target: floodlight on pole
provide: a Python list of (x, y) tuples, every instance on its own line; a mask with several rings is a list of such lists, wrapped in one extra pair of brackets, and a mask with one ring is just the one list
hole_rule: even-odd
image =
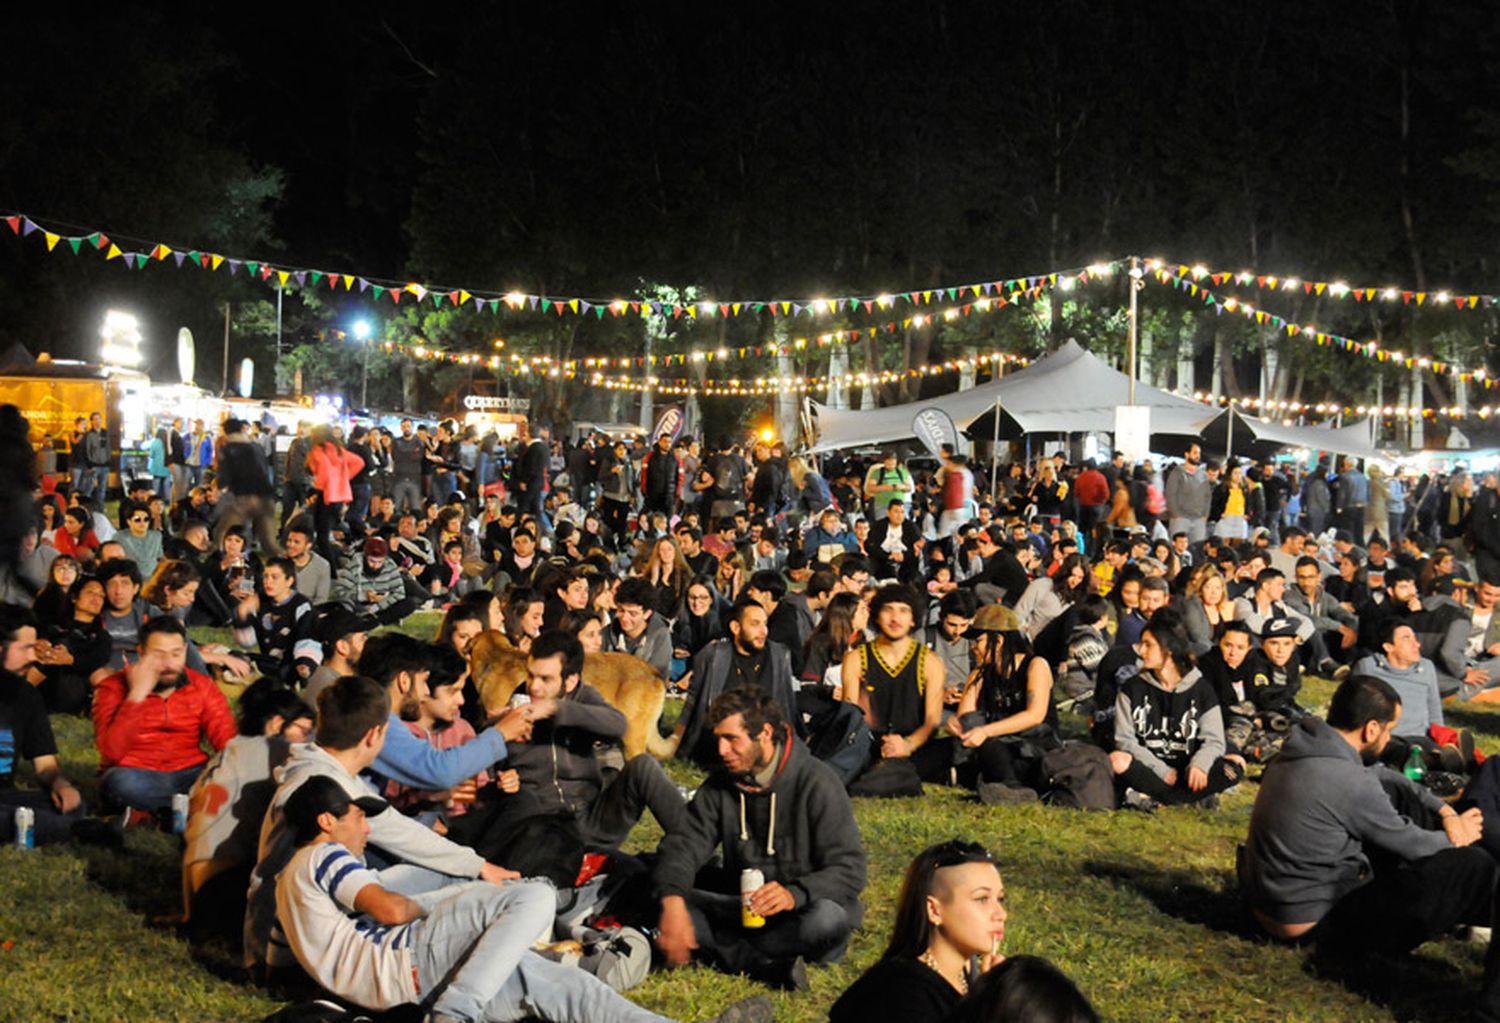
[(140, 346), (142, 339), (138, 320), (134, 315), (118, 310), (107, 310), (100, 332), (101, 340), (100, 358), (106, 365), (137, 367), (142, 361)]

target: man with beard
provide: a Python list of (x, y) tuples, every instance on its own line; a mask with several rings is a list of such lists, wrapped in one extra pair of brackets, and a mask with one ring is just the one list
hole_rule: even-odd
[(215, 750), (221, 750), (238, 732), (227, 700), (210, 678), (186, 667), (187, 641), (186, 627), (176, 618), (164, 616), (146, 621), (139, 629), (137, 656), (127, 659), (126, 667), (101, 681), (93, 697), (93, 720), (102, 773), (100, 789), (104, 802), (113, 808), (149, 812), (169, 810), (173, 795), (188, 793), (208, 757), (202, 748), (205, 739)]
[[(0, 719), (0, 803), (0, 840), (9, 845), (14, 839), (14, 810), (25, 805), (33, 811), (35, 844), (67, 840), (73, 823), (82, 817), (84, 810), (80, 795), (60, 771), (56, 746), (46, 708), (39, 691), (25, 680), (26, 673), (37, 664), (37, 622), (29, 610), (12, 606), (0, 606)], [(38, 788), (22, 790), (14, 785), (16, 763), (22, 759), (31, 759)]]
[[(851, 932), (862, 920), (860, 896), (866, 881), (866, 856), (849, 797), (831, 768), (814, 758), (795, 735), (780, 706), (757, 687), (739, 687), (719, 695), (707, 713), (720, 762), (688, 804), (688, 826), (667, 834), (659, 848), (654, 880), (661, 905), (657, 943), (669, 964), (679, 966), (696, 956), (728, 972), (746, 974), (781, 988), (807, 988), (806, 962), (831, 963), (842, 958)], [(739, 880), (746, 869), (759, 870), (764, 884), (743, 896), (745, 909), (766, 920), (755, 930), (742, 926)], [(712, 890), (698, 887), (700, 872), (722, 848), (724, 880)]]
[[(1490, 926), (1495, 914), (1497, 864), (1478, 844), (1484, 823), (1477, 807), (1461, 814), (1403, 776), (1376, 766), (1403, 711), (1397, 691), (1377, 678), (1355, 675), (1343, 682), (1332, 698), (1326, 722), (1310, 715), (1296, 724), (1279, 757), (1266, 770), (1254, 805), (1239, 881), (1257, 921), (1271, 936), (1288, 941), (1312, 937), (1324, 952), (1356, 956), (1407, 952), (1464, 924)], [(1476, 1019), (1500, 1019), (1500, 947), (1490, 943), (1476, 1009)]]
[(1192, 545), (1202, 543), (1207, 537), (1207, 518), (1209, 514), (1213, 485), (1201, 463), (1202, 458), (1200, 445), (1194, 443), (1188, 449), (1181, 464), (1168, 474), (1165, 487), (1165, 498), (1168, 508), (1169, 519), (1168, 528), (1171, 533), (1184, 532)]
[(792, 722), (801, 721), (795, 711), (796, 701), (789, 652), (781, 644), (768, 640), (768, 614), (761, 605), (746, 597), (735, 604), (726, 619), (729, 636), (709, 643), (693, 658), (690, 688), (675, 730), (678, 743), (677, 755), (711, 767), (717, 760), (707, 724), (707, 712), (720, 695), (731, 690), (748, 687), (758, 688), (780, 706), (793, 708)]
[(473, 741), (441, 750), (413, 734), (402, 722), (420, 717), (422, 700), (428, 696), (428, 650), (418, 639), (399, 633), (387, 633), (368, 638), (359, 660), (360, 674), (384, 686), (390, 696), (391, 716), (385, 742), (370, 770), (382, 779), (426, 791), (448, 790), (471, 778), (507, 757), (507, 742), (530, 736), (533, 721), (552, 715), (556, 704), (527, 705), (511, 709), (493, 726), (480, 731)]
[(908, 758), (924, 781), (946, 782), (951, 761), (951, 739), (934, 739), (942, 718), (945, 691), (943, 662), (912, 635), (916, 616), (922, 602), (911, 588), (898, 584), (879, 587), (870, 603), (869, 618), (876, 630), (876, 638), (858, 644), (844, 659), (842, 670), (843, 701), (860, 706), (878, 743), (872, 745), (870, 767), (884, 760)]
[(328, 602), (332, 589), (332, 574), (329, 562), (313, 549), (314, 537), (310, 521), (304, 518), (296, 520), (285, 530), (284, 544), (286, 555), (292, 562), (295, 573), (295, 591), (307, 598), (314, 606)]
[(401, 574), (389, 556), (389, 545), (381, 537), (369, 537), (363, 544), (362, 557), (350, 558), (340, 571), (334, 586), (333, 597), (356, 613), (369, 617), (382, 624), (397, 624), (416, 609), (416, 602), (408, 596)]

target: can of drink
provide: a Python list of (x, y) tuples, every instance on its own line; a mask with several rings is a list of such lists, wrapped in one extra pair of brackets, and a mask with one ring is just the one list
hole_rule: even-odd
[(15, 844), (17, 848), (27, 850), (35, 848), (35, 835), (34, 831), (35, 819), (34, 811), (30, 808), (22, 806), (16, 809), (14, 816), (15, 832)]
[(508, 706), (513, 709), (528, 705), (532, 702), (528, 694), (524, 691), (517, 691), (510, 699)]
[(742, 903), (742, 926), (746, 928), (762, 928), (766, 922), (765, 918), (752, 911), (750, 899), (751, 895), (765, 885), (764, 875), (761, 870), (752, 868), (742, 870), (740, 884)]
[(174, 834), (184, 834), (188, 823), (190, 798), (188, 794), (178, 793), (173, 796), (172, 803), (172, 825)]

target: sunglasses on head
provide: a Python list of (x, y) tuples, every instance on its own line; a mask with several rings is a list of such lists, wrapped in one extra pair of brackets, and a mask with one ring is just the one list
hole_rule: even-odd
[(942, 844), (935, 852), (934, 870), (976, 862), (994, 863), (994, 857), (990, 852), (978, 843), (953, 840)]
[(149, 517), (140, 515), (131, 516), (129, 521), (134, 522), (149, 522)]

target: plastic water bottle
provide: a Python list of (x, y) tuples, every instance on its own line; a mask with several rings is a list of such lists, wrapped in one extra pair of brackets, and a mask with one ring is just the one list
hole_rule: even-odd
[(1403, 773), (1411, 780), (1415, 782), (1422, 781), (1426, 773), (1425, 763), (1422, 750), (1419, 746), (1413, 745), (1403, 768)]

